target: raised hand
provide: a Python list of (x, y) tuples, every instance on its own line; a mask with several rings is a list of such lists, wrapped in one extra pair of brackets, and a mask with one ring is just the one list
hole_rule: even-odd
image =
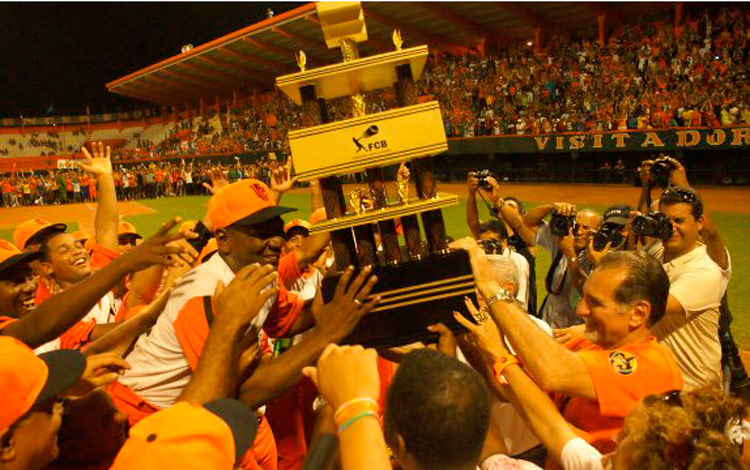
[(318, 310), (313, 315), (317, 331), (327, 340), (334, 343), (339, 341), (351, 333), (361, 317), (374, 308), (380, 302), (380, 296), (375, 296), (367, 301), (367, 299), (377, 280), (377, 276), (369, 276), (372, 268), (368, 267), (361, 270), (358, 276), (350, 283), (354, 269), (351, 265), (345, 271), (338, 282), (333, 299)]
[[(181, 222), (181, 218), (177, 217), (161, 225), (157, 232), (135, 248), (120, 258), (121, 262), (125, 263), (128, 270), (132, 272), (141, 270), (153, 265), (160, 264), (166, 266), (177, 266), (180, 262), (172, 255), (181, 255), (189, 253), (189, 251), (185, 244), (174, 244), (175, 241), (189, 238), (193, 238), (198, 235), (190, 231), (169, 233), (170, 231)], [(192, 250), (192, 254), (196, 251)]]
[(213, 298), (216, 322), (226, 322), (236, 325), (249, 325), (269, 299), (278, 293), (278, 287), (272, 287), (273, 282), (279, 277), (271, 265), (261, 266), (255, 263), (241, 269), (234, 278), (226, 287), (221, 282), (217, 284)]
[(453, 250), (464, 250), (468, 252), (476, 286), (482, 296), (486, 299), (492, 296), (501, 287), (494, 275), (494, 272), (483, 249), (477, 244), (476, 240), (470, 237), (466, 237), (450, 243), (448, 247)]
[(554, 205), (555, 211), (559, 214), (566, 216), (574, 216), (576, 213), (576, 207), (575, 205), (563, 202), (556, 202), (552, 205)]
[(380, 393), (380, 380), (377, 367), (377, 352), (372, 349), (365, 349), (361, 346), (339, 346), (332, 344), (326, 347), (317, 362), (317, 367), (305, 367), (302, 372), (314, 382), (323, 398), (336, 409), (345, 403), (355, 399), (367, 398), (378, 401)]
[(210, 194), (212, 195), (219, 191), (222, 187), (229, 185), (229, 182), (224, 172), (219, 168), (214, 168), (209, 172), (209, 176), (211, 180), (211, 184), (207, 183), (202, 183), (202, 186), (209, 191)]
[(105, 148), (102, 142), (95, 142), (91, 144), (93, 156), (83, 145), (81, 149), (86, 160), (86, 163), (80, 162), (76, 163), (77, 167), (84, 171), (91, 173), (98, 176), (108, 174), (112, 174), (111, 151), (109, 146)]
[(124, 371), (130, 369), (130, 365), (123, 359), (118, 354), (110, 352), (88, 356), (86, 359), (87, 363), (84, 373), (79, 381), (65, 392), (66, 396), (79, 397), (85, 395), (97, 388), (105, 386), (119, 378)]
[(271, 189), (280, 194), (285, 192), (291, 189), (298, 178), (291, 176), (292, 170), (292, 157), (289, 157), (284, 165), (280, 166), (274, 170), (273, 170), (270, 183), (271, 183)]
[(608, 242), (602, 250), (598, 251), (594, 248), (593, 243), (593, 237), (591, 237), (586, 255), (587, 259), (592, 266), (596, 267), (605, 255), (610, 252), (612, 243)]
[(649, 159), (641, 162), (640, 167), (639, 165), (638, 170), (642, 186), (647, 186), (650, 182), (651, 177), (650, 172), (652, 166), (654, 161)]
[(673, 186), (686, 187), (690, 186), (687, 176), (686, 172), (686, 168), (677, 159), (665, 155), (664, 157), (674, 166), (674, 170), (670, 173), (670, 182)]
[(428, 331), (439, 334), (437, 350), (451, 357), (456, 357), (456, 349), (457, 341), (455, 336), (449, 328), (442, 323), (438, 323), (427, 327)]
[(470, 332), (467, 334), (473, 335), (473, 342), (479, 349), (482, 353), (494, 358), (508, 353), (499, 330), (494, 320), (485, 312), (480, 311), (467, 296), (464, 300), (468, 311), (477, 322), (476, 324), (471, 322), (458, 312), (454, 312), (454, 318)]

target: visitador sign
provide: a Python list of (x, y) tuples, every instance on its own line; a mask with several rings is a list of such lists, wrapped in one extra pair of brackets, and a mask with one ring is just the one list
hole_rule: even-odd
[(740, 148), (750, 147), (750, 126), (713, 129), (677, 129), (664, 131), (591, 133), (580, 134), (570, 133), (558, 135), (486, 137), (463, 139), (449, 139), (449, 154), (484, 153), (518, 153), (563, 152), (575, 151), (584, 152), (611, 151), (637, 151), (691, 149)]

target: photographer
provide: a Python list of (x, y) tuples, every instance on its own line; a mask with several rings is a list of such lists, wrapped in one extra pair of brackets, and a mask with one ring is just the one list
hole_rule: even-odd
[[(590, 264), (584, 254), (594, 233), (598, 230), (602, 222), (601, 214), (587, 208), (577, 212), (575, 206), (567, 203), (558, 202), (533, 208), (522, 218), (522, 226), (517, 231), (526, 243), (532, 243), (542, 246), (550, 252), (552, 261), (545, 280), (547, 295), (540, 309), (541, 318), (555, 328), (564, 328), (581, 323), (581, 319), (576, 316), (574, 297), (578, 294), (573, 276), (577, 275), (576, 270), (590, 271)], [(551, 223), (546, 223), (543, 219), (552, 213)]]
[[(662, 262), (670, 281), (670, 291), (665, 316), (651, 328), (659, 341), (670, 347), (682, 371), (687, 391), (710, 385), (720, 386), (721, 347), (718, 332), (720, 303), (726, 288), (725, 275), (709, 255), (706, 246), (699, 241), (699, 234), (705, 221), (702, 202), (698, 194), (691, 188), (673, 187), (664, 191), (659, 201), (659, 213), (634, 219), (633, 226), (637, 235), (656, 235), (657, 239), (647, 247), (646, 251)], [(650, 227), (659, 229), (657, 234), (643, 229)]]
[[(724, 286), (724, 291), (719, 310), (719, 329), (718, 333), (722, 356), (722, 368), (729, 376), (724, 378), (724, 382), (729, 384), (728, 388), (736, 396), (747, 398), (750, 393), (750, 380), (741, 359), (730, 329), (732, 318), (728, 305), (726, 287), (731, 276), (731, 259), (715, 224), (704, 208), (703, 213), (703, 219), (699, 233), (700, 239), (705, 245), (706, 252), (710, 258), (721, 270)], [(660, 160), (668, 163), (671, 169), (668, 176), (669, 182), (672, 186), (689, 188), (689, 183), (685, 168), (678, 160), (662, 155)], [(651, 185), (653, 161), (647, 160), (640, 165), (641, 179), (645, 187)], [(642, 191), (641, 199), (645, 200), (644, 192)]]
[[(510, 257), (514, 262), (522, 275), (519, 281), (519, 288), (526, 300), (527, 310), (531, 315), (536, 315), (537, 307), (535, 257), (530, 248), (534, 245), (527, 244), (523, 236), (519, 235), (518, 230), (528, 230), (522, 224), (522, 207), (517, 199), (512, 197), (502, 198), (500, 194), (500, 186), (496, 179), (490, 175), (486, 169), (481, 172), (470, 172), (468, 178), (468, 195), (466, 209), (467, 224), (473, 238), (477, 240), (486, 241), (485, 245), (491, 242), (498, 242), (502, 244), (502, 250), (485, 250), (490, 254), (496, 254)], [(479, 219), (477, 200), (477, 194), (482, 189), (488, 192), (493, 206), (490, 211), (495, 218), (482, 223)], [(533, 234), (526, 238), (533, 238)]]
[(644, 214), (651, 211), (652, 189), (659, 189), (663, 190), (669, 187), (689, 187), (685, 167), (677, 160), (664, 154), (660, 154), (659, 158), (655, 160), (644, 160), (638, 168), (641, 184), (641, 191), (638, 203), (637, 209)]

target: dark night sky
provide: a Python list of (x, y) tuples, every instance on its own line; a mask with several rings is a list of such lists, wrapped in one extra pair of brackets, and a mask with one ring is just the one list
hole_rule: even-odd
[(105, 83), (179, 53), (182, 45), (190, 43), (196, 46), (265, 19), (265, 10), (270, 7), (278, 14), (296, 7), (304, 3), (201, 3), (0, 3), (0, 117), (43, 116), (52, 103), (56, 115), (85, 113), (86, 105), (90, 106), (92, 113), (133, 109), (138, 102), (107, 92)]

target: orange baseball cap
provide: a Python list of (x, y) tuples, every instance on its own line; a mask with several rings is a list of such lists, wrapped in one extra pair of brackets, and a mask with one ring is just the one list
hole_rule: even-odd
[(321, 207), (312, 212), (312, 213), (309, 219), (310, 224), (314, 224), (324, 220), (327, 220), (327, 216), (325, 208)]
[(127, 235), (135, 235), (138, 239), (143, 237), (139, 234), (138, 234), (136, 229), (133, 224), (123, 220), (120, 220), (118, 224), (118, 236)]
[(267, 185), (257, 179), (244, 179), (223, 187), (213, 195), (208, 204), (208, 216), (213, 230), (225, 228), (234, 224), (245, 226), (254, 225), (260, 223), (289, 212), (295, 211), (296, 209), (276, 205), (272, 194)]
[(67, 226), (62, 223), (53, 224), (42, 218), (37, 218), (23, 222), (17, 226), (12, 236), (13, 242), (19, 249), (24, 250), (29, 242), (39, 242), (48, 234), (56, 232), (66, 232)]
[(174, 470), (233, 469), (235, 464), (251, 446), (257, 432), (257, 417), (247, 405), (232, 399), (220, 399), (202, 405), (186, 402), (181, 402), (145, 418), (130, 430), (129, 436), (116, 458), (111, 470), (137, 469), (142, 470)]
[(0, 393), (3, 397), (3, 405), (0, 409), (0, 431), (7, 429), (36, 405), (44, 402), (60, 394), (78, 381), (84, 373), (86, 361), (83, 355), (77, 350), (60, 350), (42, 354), (38, 356), (25, 344), (10, 336), (0, 336), (0, 355), (3, 359), (0, 363)]
[(81, 230), (78, 230), (72, 233), (72, 237), (77, 241), (84, 241), (84, 242), (93, 237), (92, 236), (91, 234), (85, 231)]
[(299, 219), (295, 219), (286, 223), (284, 226), (284, 230), (285, 236), (292, 228), (299, 227), (305, 229), (309, 234), (310, 226), (311, 228), (311, 223), (305, 220)]
[(27, 264), (32, 261), (42, 257), (42, 253), (36, 252), (22, 252), (14, 245), (6, 240), (0, 239), (0, 276), (1, 276), (8, 271), (12, 270), (16, 271), (17, 266), (21, 263)]

